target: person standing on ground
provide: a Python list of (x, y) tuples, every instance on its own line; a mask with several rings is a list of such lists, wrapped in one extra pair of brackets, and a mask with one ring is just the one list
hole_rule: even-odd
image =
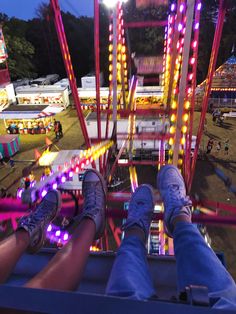
[(0, 153), (0, 163), (1, 165), (5, 165), (3, 158), (3, 156), (1, 152)]
[(224, 147), (225, 155), (228, 155), (229, 153), (229, 139), (227, 139), (224, 144)]
[(220, 140), (217, 144), (216, 148), (216, 152), (219, 153), (221, 149), (221, 143)]

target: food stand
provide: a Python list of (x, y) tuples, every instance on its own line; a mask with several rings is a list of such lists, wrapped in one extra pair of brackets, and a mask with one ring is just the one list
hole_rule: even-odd
[(48, 133), (53, 127), (53, 119), (54, 113), (50, 112), (50, 107), (46, 106), (37, 106), (17, 105), (13, 105), (0, 113), (0, 119), (3, 119), (7, 133), (12, 134), (41, 134)]

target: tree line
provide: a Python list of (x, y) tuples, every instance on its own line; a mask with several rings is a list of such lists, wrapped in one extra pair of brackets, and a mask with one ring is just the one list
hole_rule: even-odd
[[(51, 73), (57, 73), (62, 77), (66, 76), (65, 70), (50, 8), (48, 4), (42, 3), (37, 10), (37, 17), (27, 21), (21, 20), (14, 17), (10, 18), (5, 13), (0, 13), (0, 24), (2, 24), (9, 57), (8, 64), (12, 80), (25, 77), (33, 78)], [(62, 17), (75, 74), (79, 83), (81, 77), (94, 70), (94, 22), (93, 18), (84, 16), (77, 17), (71, 13), (62, 11)], [(218, 7), (218, 1), (214, 0), (203, 0), (203, 7), (201, 16), (199, 50), (198, 75), (198, 83), (205, 79), (207, 72), (213, 38)], [(142, 29), (131, 29), (126, 32), (127, 45), (130, 53), (135, 51), (139, 55), (155, 55), (163, 53), (164, 28), (144, 28)], [(231, 55), (233, 46), (236, 42), (236, 3), (232, 1), (226, 17), (218, 59), (218, 65), (222, 64)], [(135, 6), (135, 0), (130, 0), (126, 5), (124, 11), (125, 21), (129, 21), (162, 20), (167, 18), (168, 11), (166, 7), (150, 8), (141, 10), (137, 10)], [(104, 73), (106, 79), (108, 76), (108, 62), (109, 12), (102, 4), (100, 7), (100, 56), (101, 68)]]

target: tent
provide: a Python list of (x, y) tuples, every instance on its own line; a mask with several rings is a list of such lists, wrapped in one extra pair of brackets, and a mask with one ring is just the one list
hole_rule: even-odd
[(15, 153), (19, 151), (19, 144), (20, 144), (19, 140), (19, 136), (15, 135), (0, 135), (0, 152), (2, 153), (3, 157), (10, 157), (14, 155)]

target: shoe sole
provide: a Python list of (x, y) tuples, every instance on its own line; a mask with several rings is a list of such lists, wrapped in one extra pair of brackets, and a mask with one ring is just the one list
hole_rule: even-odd
[[(103, 231), (99, 233), (95, 240), (101, 238), (101, 237), (103, 234), (105, 228), (106, 222), (105, 210), (106, 206), (107, 198), (107, 187), (104, 180), (103, 176), (97, 171), (93, 169), (89, 169), (88, 172), (92, 172), (96, 174), (99, 178), (101, 183), (102, 183), (102, 186), (105, 198), (105, 205), (103, 209), (103, 218), (104, 216), (102, 227), (101, 229)], [(83, 187), (83, 184), (84, 180), (83, 180), (82, 185)], [(82, 193), (83, 195), (83, 191), (82, 189)]]

